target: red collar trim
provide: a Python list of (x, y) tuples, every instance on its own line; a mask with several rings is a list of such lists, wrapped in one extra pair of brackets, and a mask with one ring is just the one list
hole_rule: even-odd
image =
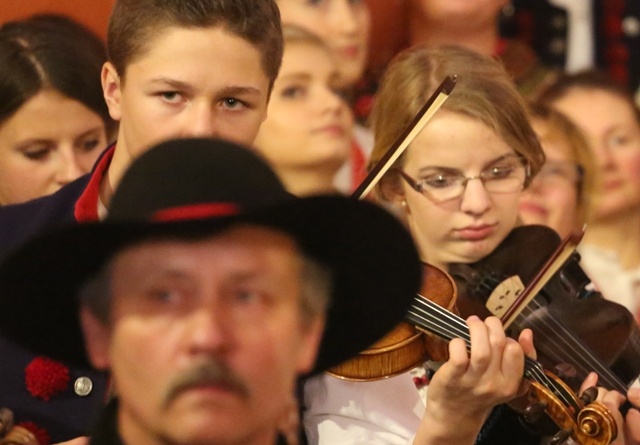
[(78, 223), (99, 221), (98, 211), (99, 193), (101, 183), (104, 176), (108, 169), (114, 154), (116, 145), (112, 144), (105, 152), (99, 160), (91, 174), (89, 183), (76, 203), (74, 210), (74, 217)]

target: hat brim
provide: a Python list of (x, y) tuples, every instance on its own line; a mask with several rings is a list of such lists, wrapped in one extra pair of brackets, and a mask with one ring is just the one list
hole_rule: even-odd
[(244, 222), (279, 229), (295, 238), (302, 251), (328, 265), (333, 272), (333, 290), (324, 334), (316, 364), (311, 374), (321, 372), (342, 362), (365, 349), (402, 321), (421, 283), (422, 268), (411, 237), (395, 217), (376, 205), (339, 196), (319, 196), (293, 200), (249, 213), (219, 218), (155, 223), (106, 222), (82, 224), (53, 231), (33, 239), (7, 257), (0, 267), (0, 329), (11, 338), (36, 352), (80, 365), (88, 365), (78, 314), (77, 293), (86, 280), (93, 276), (109, 258), (126, 246), (154, 237), (198, 238), (212, 234), (236, 224)]

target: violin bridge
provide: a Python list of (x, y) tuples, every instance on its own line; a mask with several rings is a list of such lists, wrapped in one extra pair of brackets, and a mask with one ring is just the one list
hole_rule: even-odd
[(517, 299), (525, 287), (519, 276), (515, 275), (504, 280), (493, 290), (486, 303), (487, 309), (494, 315), (502, 319), (502, 317)]

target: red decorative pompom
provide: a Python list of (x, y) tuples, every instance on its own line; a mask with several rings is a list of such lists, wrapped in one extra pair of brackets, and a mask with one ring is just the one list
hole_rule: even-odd
[(428, 386), (430, 382), (430, 378), (428, 375), (424, 375), (420, 377), (417, 376), (412, 378), (415, 385), (417, 388), (421, 388), (425, 386)]
[(64, 364), (43, 356), (40, 356), (33, 359), (25, 369), (25, 382), (28, 390), (32, 396), (40, 398), (47, 401), (53, 396), (66, 389), (70, 379), (69, 374), (69, 370)]
[(51, 441), (49, 433), (44, 429), (40, 427), (33, 422), (28, 421), (17, 424), (20, 426), (30, 431), (35, 436), (38, 441), (40, 445), (50, 445)]

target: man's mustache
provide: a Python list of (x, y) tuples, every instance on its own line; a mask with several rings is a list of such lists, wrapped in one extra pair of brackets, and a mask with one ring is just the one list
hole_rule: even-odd
[(195, 387), (204, 386), (222, 386), (226, 389), (237, 393), (244, 398), (248, 398), (250, 394), (249, 386), (245, 384), (244, 380), (228, 367), (217, 360), (213, 359), (208, 359), (202, 361), (177, 375), (171, 382), (163, 401), (163, 406), (167, 407), (181, 392)]

